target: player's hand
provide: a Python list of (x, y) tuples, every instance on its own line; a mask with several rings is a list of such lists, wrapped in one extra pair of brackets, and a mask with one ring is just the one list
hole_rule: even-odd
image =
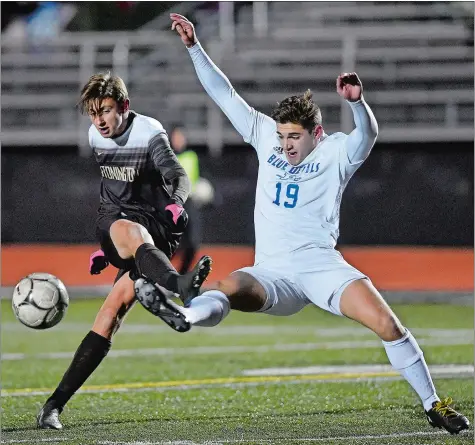
[(101, 249), (96, 251), (90, 255), (89, 270), (91, 275), (93, 275), (100, 274), (102, 270), (106, 268), (109, 264), (109, 261), (102, 250)]
[(185, 17), (179, 14), (175, 13), (171, 13), (170, 16), (172, 23), (171, 29), (177, 31), (186, 47), (191, 47), (197, 43), (197, 39), (195, 30), (193, 24)]
[(185, 229), (187, 225), (188, 221), (188, 216), (186, 210), (180, 205), (175, 203), (166, 206), (165, 208), (166, 214), (171, 226), (174, 233), (182, 233)]
[(363, 89), (361, 81), (356, 73), (343, 73), (338, 76), (336, 83), (337, 92), (340, 96), (346, 100), (351, 101), (357, 101), (361, 99), (362, 95)]

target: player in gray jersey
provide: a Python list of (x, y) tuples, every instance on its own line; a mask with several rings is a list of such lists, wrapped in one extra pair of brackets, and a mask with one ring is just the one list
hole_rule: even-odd
[(99, 311), (91, 330), (82, 341), (69, 367), (55, 391), (48, 399), (37, 417), (38, 428), (62, 429), (59, 416), (68, 401), (98, 366), (110, 349), (112, 337), (119, 327), (126, 314), (133, 306), (136, 300), (134, 281), (143, 276), (163, 290), (152, 299), (137, 298), (145, 308), (160, 318), (177, 331), (184, 332), (190, 328), (190, 323), (169, 297), (177, 295), (185, 299), (191, 299), (196, 296), (211, 267), (211, 257), (203, 256), (191, 272), (183, 275), (178, 274), (170, 261), (187, 223), (187, 216), (183, 206), (190, 191), (189, 180), (170, 146), (166, 132), (157, 120), (131, 111), (127, 89), (122, 79), (107, 73), (92, 76), (82, 90), (79, 105), (82, 111), (90, 117), (89, 141), (102, 176), (99, 207), (96, 228), (101, 250), (92, 255), (91, 273), (96, 273), (99, 261), (104, 266), (109, 262), (119, 269), (114, 285)]
[[(415, 338), (403, 325), (372, 284), (368, 277), (347, 263), (335, 248), (339, 232), (339, 212), (342, 194), (351, 177), (369, 155), (378, 134), (377, 122), (363, 96), (362, 84), (356, 73), (344, 73), (337, 77), (336, 92), (349, 103), (354, 116), (355, 128), (350, 134), (336, 133), (329, 135), (324, 132), (321, 113), (308, 90), (304, 95), (288, 97), (279, 104), (270, 117), (249, 106), (236, 92), (226, 77), (210, 59), (198, 41), (193, 25), (180, 14), (171, 14), (172, 30), (176, 30), (187, 48), (199, 79), (208, 94), (224, 112), (243, 139), (254, 147), (259, 161), (254, 217), (255, 227), (255, 265), (236, 271), (193, 299), (182, 311), (194, 326), (216, 326), (232, 309), (274, 315), (292, 315), (310, 303), (339, 316), (346, 316), (366, 326), (380, 337), (391, 363), (419, 395), (429, 422), (434, 427), (444, 428), (453, 434), (468, 428), (469, 420), (450, 406), (451, 398), (439, 400), (422, 352)], [(142, 287), (150, 289), (146, 281)]]

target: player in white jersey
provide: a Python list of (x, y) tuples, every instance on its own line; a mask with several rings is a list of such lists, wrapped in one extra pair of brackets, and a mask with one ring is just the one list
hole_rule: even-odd
[[(444, 428), (453, 434), (469, 427), (468, 419), (451, 408), (449, 398), (441, 401), (437, 395), (422, 352), (413, 336), (402, 324), (366, 276), (346, 262), (335, 248), (338, 236), (339, 211), (342, 194), (350, 178), (368, 156), (378, 134), (377, 123), (362, 94), (362, 85), (356, 73), (344, 73), (337, 77), (336, 92), (347, 101), (353, 113), (356, 128), (348, 135), (339, 132), (328, 136), (323, 130), (321, 114), (309, 91), (303, 95), (288, 97), (280, 103), (270, 117), (253, 109), (238, 95), (226, 77), (214, 64), (198, 42), (193, 25), (180, 14), (171, 14), (172, 30), (176, 30), (188, 50), (200, 81), (208, 94), (220, 107), (243, 138), (255, 148), (259, 161), (259, 166), (254, 217), (256, 245), (255, 264), (236, 271), (198, 296), (185, 303), (184, 313), (191, 325), (216, 326), (231, 309), (277, 315), (291, 315), (311, 303), (338, 315), (350, 318), (369, 328), (381, 338), (391, 364), (399, 371), (421, 398), (428, 421), (432, 426)], [(138, 295), (151, 290), (150, 284), (143, 280), (136, 288)]]

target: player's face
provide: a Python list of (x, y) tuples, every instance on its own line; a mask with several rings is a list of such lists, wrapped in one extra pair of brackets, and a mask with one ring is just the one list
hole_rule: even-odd
[(88, 114), (93, 124), (104, 138), (110, 138), (121, 134), (124, 130), (127, 124), (127, 113), (129, 109), (129, 102), (127, 99), (123, 104), (119, 105), (113, 98), (106, 98), (101, 101), (98, 100), (91, 102), (88, 110)]
[(313, 132), (311, 134), (299, 124), (289, 123), (277, 123), (277, 134), (288, 162), (292, 165), (298, 165), (313, 151), (316, 146), (317, 142), (323, 131), (321, 125), (316, 126)]

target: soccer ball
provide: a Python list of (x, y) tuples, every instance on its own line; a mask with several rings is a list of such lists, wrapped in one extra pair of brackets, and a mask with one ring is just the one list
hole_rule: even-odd
[(16, 318), (23, 324), (28, 327), (35, 329), (47, 329), (52, 327), (61, 321), (65, 314), (69, 303), (69, 297), (65, 286), (58, 278), (51, 274), (47, 273), (33, 273), (22, 279), (16, 286), (13, 293), (12, 306)]

